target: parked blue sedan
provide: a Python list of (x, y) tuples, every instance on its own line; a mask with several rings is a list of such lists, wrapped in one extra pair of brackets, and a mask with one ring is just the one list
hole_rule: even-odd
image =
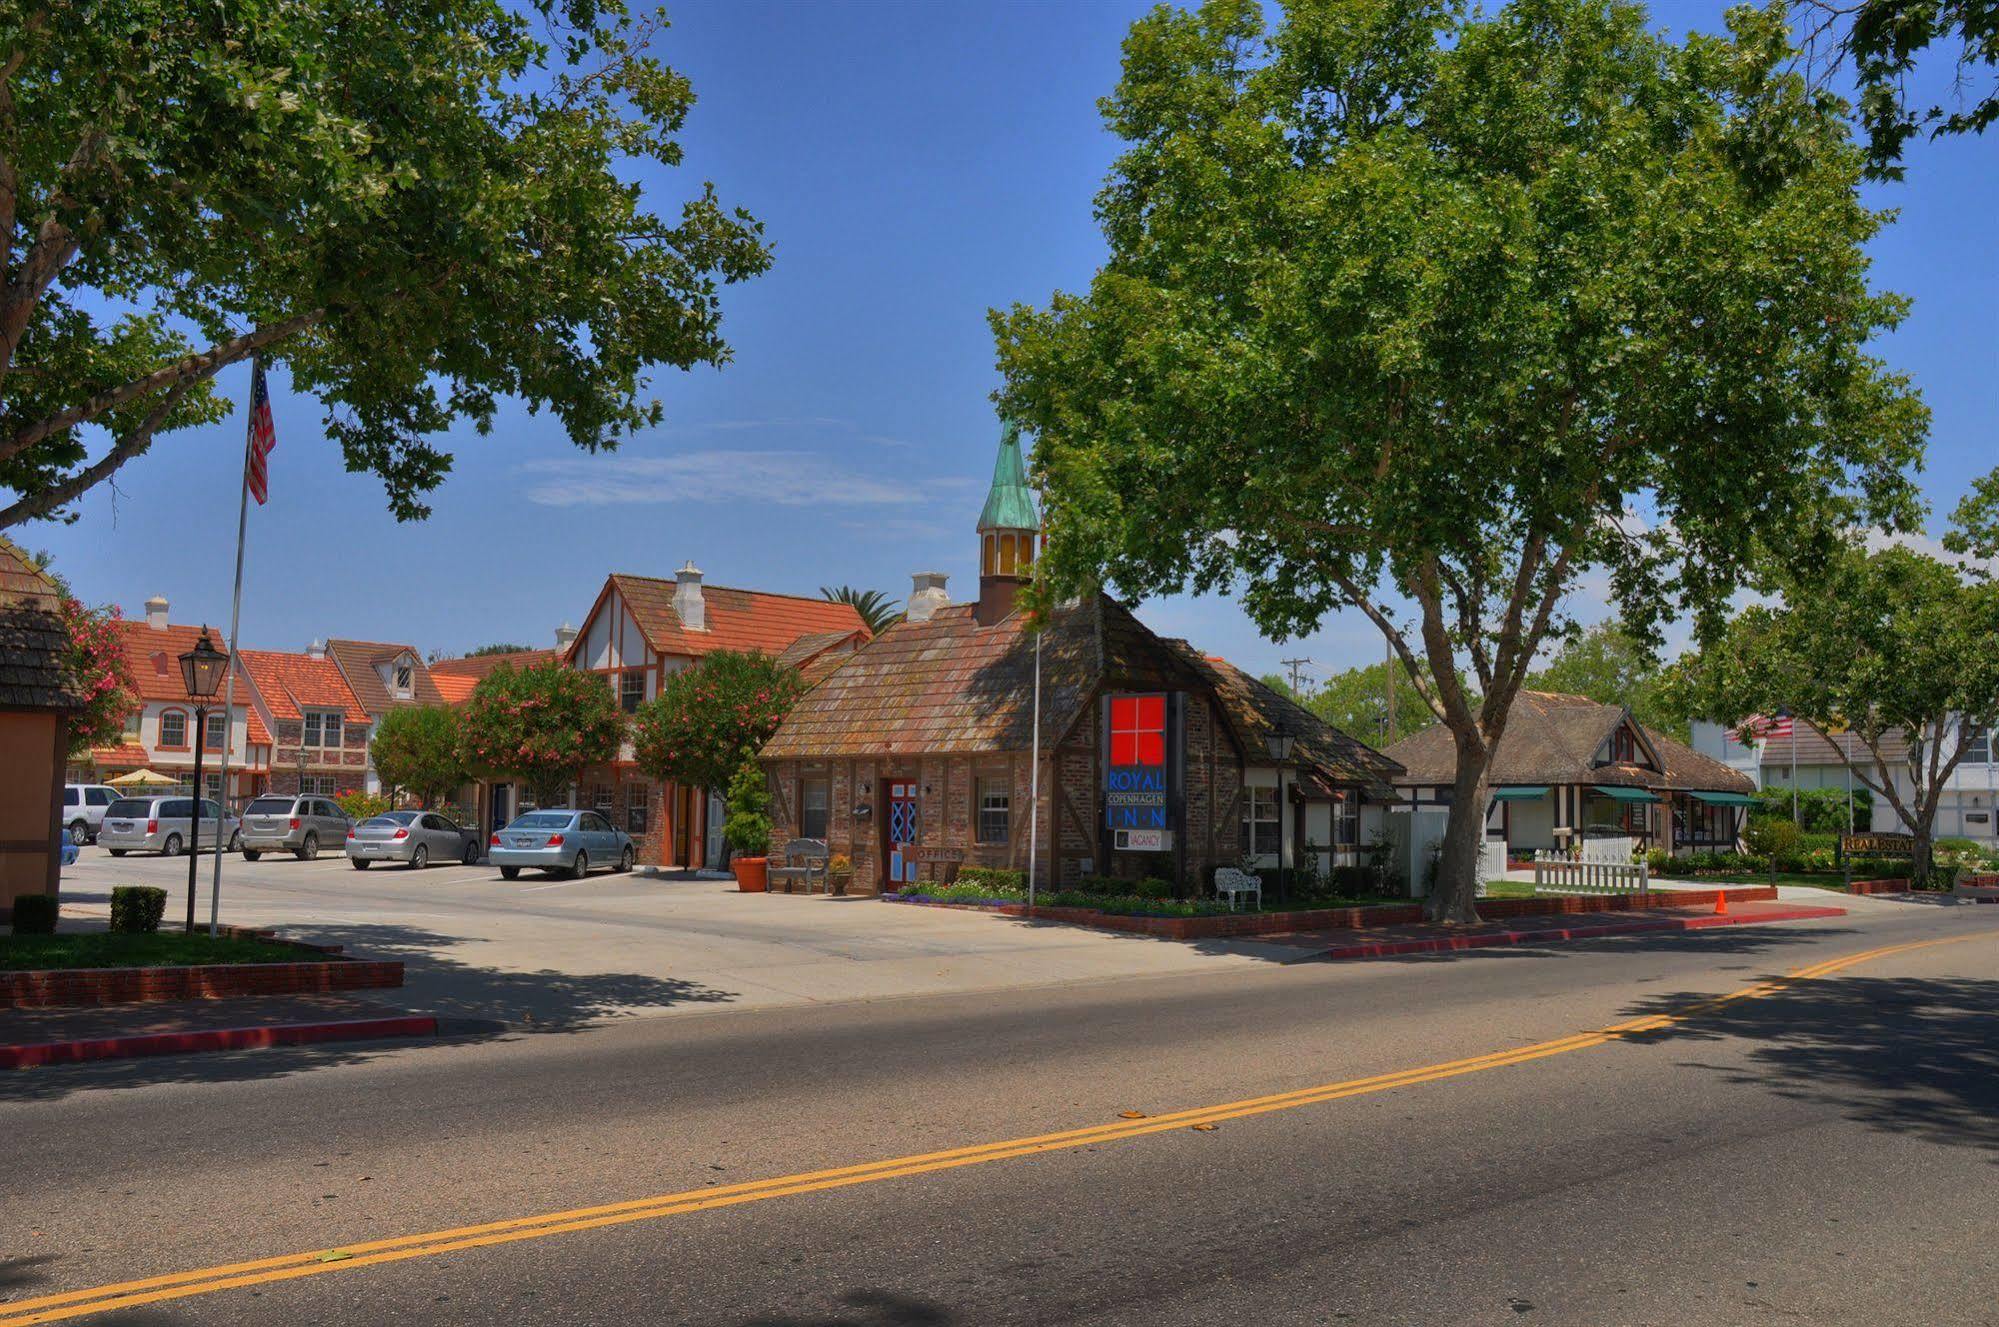
[(516, 879), (523, 868), (533, 868), (578, 879), (594, 868), (607, 866), (619, 872), (631, 871), (636, 857), (632, 839), (595, 810), (539, 810), (523, 814), (490, 837), (488, 858), (506, 880)]

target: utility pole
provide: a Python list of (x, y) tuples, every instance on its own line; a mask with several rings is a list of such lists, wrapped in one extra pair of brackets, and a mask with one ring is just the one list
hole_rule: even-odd
[(1308, 658), (1298, 658), (1279, 661), (1289, 670), (1289, 682), (1294, 697), (1301, 698), (1303, 694), (1300, 688), (1302, 669), (1314, 662)]

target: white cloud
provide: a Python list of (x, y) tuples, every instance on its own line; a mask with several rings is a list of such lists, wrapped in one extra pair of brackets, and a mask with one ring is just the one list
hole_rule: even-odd
[(856, 473), (850, 466), (809, 452), (704, 450), (664, 456), (618, 455), (535, 460), (518, 468), (533, 479), (526, 489), (530, 501), (543, 506), (630, 505), (688, 502), (748, 501), (785, 506), (897, 506), (934, 502), (939, 490), (961, 487), (968, 481), (956, 478), (893, 480)]

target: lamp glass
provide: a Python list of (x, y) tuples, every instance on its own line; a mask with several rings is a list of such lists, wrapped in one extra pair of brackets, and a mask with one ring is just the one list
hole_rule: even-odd
[(189, 695), (207, 699), (215, 695), (220, 686), (229, 657), (213, 645), (208, 632), (205, 628), (193, 649), (179, 656), (185, 686)]
[(1267, 747), (1271, 758), (1282, 761), (1289, 758), (1295, 740), (1292, 735), (1279, 732), (1273, 732), (1267, 736)]

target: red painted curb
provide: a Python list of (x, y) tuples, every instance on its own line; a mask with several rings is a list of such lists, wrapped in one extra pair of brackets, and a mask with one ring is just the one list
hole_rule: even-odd
[(1713, 915), (1689, 918), (1648, 919), (1586, 927), (1494, 932), (1449, 937), (1376, 942), (1332, 947), (1316, 956), (1333, 960), (1449, 952), (1496, 946), (1650, 932), (1680, 932), (1732, 925), (1803, 920), (1847, 915), (1845, 909), (1833, 907), (1800, 907), (1751, 915)]
[(333, 1041), (432, 1035), (437, 1031), (437, 1019), (424, 1015), (403, 1015), (377, 1018), (314, 1023), (211, 1029), (75, 1040), (27, 1045), (0, 1046), (0, 1068), (23, 1068), (100, 1059), (255, 1048)]

